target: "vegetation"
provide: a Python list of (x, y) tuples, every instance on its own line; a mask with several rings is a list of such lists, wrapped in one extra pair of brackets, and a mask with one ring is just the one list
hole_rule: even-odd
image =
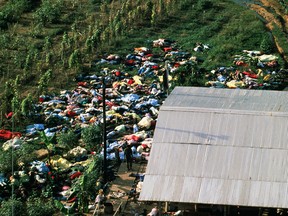
[[(182, 51), (192, 52), (197, 43), (204, 43), (209, 45), (210, 49), (197, 54), (197, 58), (201, 60), (201, 65), (189, 64), (179, 67), (172, 82), (172, 87), (179, 85), (194, 86), (203, 86), (208, 79), (204, 73), (220, 66), (231, 66), (233, 55), (244, 50), (260, 50), (266, 52), (275, 52), (276, 48), (264, 24), (254, 13), (227, 0), (198, 0), (194, 1), (184, 0), (151, 0), (147, 1), (117, 0), (81, 0), (77, 1), (65, 0), (7, 0), (0, 3), (0, 77), (2, 85), (0, 87), (0, 122), (1, 128), (13, 129), (22, 128), (30, 123), (43, 123), (43, 119), (33, 119), (34, 105), (40, 95), (50, 95), (63, 89), (69, 89), (79, 77), (92, 74), (101, 75), (101, 69), (96, 65), (97, 60), (110, 54), (118, 54), (122, 56), (132, 53), (134, 47), (145, 46), (162, 56), (162, 49), (152, 47), (152, 41), (161, 38), (169, 38), (175, 40)], [(0, 147), (0, 173), (4, 173), (11, 177), (11, 172), (26, 166), (32, 161), (39, 159), (36, 150), (46, 150), (48, 154), (43, 156), (48, 167), (52, 157), (72, 149), (80, 144), (89, 151), (99, 153), (103, 141), (101, 127), (93, 125), (85, 128), (64, 131), (59, 136), (48, 136), (42, 131), (39, 139), (21, 146), (21, 148), (4, 150)], [(1, 193), (6, 195), (8, 199), (1, 202), (1, 214), (10, 215), (46, 215), (53, 215), (56, 208), (66, 214), (70, 214), (60, 201), (50, 202), (55, 193), (56, 181), (63, 175), (67, 175), (67, 170), (58, 169), (46, 174), (48, 181), (43, 184), (39, 194), (28, 193), (24, 196), (19, 190), (14, 200), (10, 191), (16, 185), (8, 185)], [(81, 176), (73, 180), (73, 194), (78, 200), (78, 209), (83, 213), (87, 213), (88, 203), (103, 185), (97, 183), (102, 174), (102, 157), (93, 157), (85, 170), (81, 170)], [(278, 37), (276, 43), (282, 47), (280, 66), (285, 67), (287, 52), (287, 33), (278, 26), (274, 26), (272, 34)], [(46, 120), (46, 127), (68, 123), (49, 115)], [(5, 113), (13, 112), (12, 119), (5, 119)], [(282, 9), (287, 11), (287, 3), (281, 0)], [(37, 189), (33, 184), (29, 184), (33, 189)], [(109, 65), (111, 68), (119, 66)], [(130, 73), (137, 73), (131, 69)], [(19, 181), (20, 187), (23, 182)]]
[(97, 125), (91, 125), (87, 127), (82, 129), (81, 136), (87, 150), (95, 151), (98, 153), (101, 148), (101, 144), (103, 140), (102, 139), (102, 128)]

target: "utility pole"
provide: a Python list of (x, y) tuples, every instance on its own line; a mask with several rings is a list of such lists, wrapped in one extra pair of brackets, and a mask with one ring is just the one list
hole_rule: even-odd
[(103, 138), (104, 152), (103, 169), (103, 175), (105, 183), (107, 182), (107, 153), (106, 144), (107, 140), (106, 133), (107, 135), (106, 128), (106, 90), (105, 77), (103, 74), (102, 81), (102, 91), (103, 109)]
[(169, 64), (170, 62), (169, 61), (165, 61), (165, 68), (164, 68), (165, 70), (163, 76), (163, 85), (164, 91), (166, 94), (168, 98), (169, 92), (169, 71), (170, 73)]

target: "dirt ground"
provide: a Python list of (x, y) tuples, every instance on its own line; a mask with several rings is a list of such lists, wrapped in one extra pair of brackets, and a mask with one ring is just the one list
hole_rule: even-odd
[[(278, 1), (272, 0), (259, 0), (257, 4), (250, 4), (249, 7), (257, 13), (266, 20), (266, 26), (270, 31), (273, 29), (273, 25), (274, 23), (278, 26), (287, 34), (286, 30), (288, 29), (288, 15), (284, 12), (286, 11), (282, 11)], [(274, 40), (276, 44), (278, 51), (278, 52), (282, 54), (285, 61), (288, 61), (288, 57), (281, 46), (278, 42), (278, 39), (273, 35), (274, 36)], [(279, 17), (282, 17), (282, 21), (280, 23)]]
[[(133, 185), (137, 185), (139, 181), (139, 177), (138, 176), (144, 174), (146, 169), (147, 161), (140, 161), (136, 163), (133, 163), (132, 170), (128, 172), (126, 167), (126, 163), (122, 162), (117, 172), (115, 180), (111, 182), (110, 188), (106, 203), (110, 203), (113, 205), (108, 207), (102, 206), (102, 208), (93, 215), (97, 215), (113, 216), (117, 211), (119, 213), (116, 215), (135, 215), (135, 213), (142, 213), (145, 208), (148, 212), (152, 209), (155, 204), (153, 203), (142, 202), (138, 201), (137, 196), (133, 197), (129, 196), (129, 193), (133, 187)], [(87, 216), (93, 214), (95, 210), (91, 210)]]

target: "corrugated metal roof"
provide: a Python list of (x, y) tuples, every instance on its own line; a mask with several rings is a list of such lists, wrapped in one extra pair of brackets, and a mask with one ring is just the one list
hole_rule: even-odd
[(176, 87), (169, 96), (161, 107), (153, 139), (153, 144), (140, 196), (140, 200), (232, 205), (266, 207), (288, 208), (288, 130), (288, 96), (287, 92), (260, 90), (225, 89), (186, 87)]

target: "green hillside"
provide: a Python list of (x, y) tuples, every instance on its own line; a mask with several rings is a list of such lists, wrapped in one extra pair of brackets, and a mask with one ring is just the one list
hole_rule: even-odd
[[(74, 1), (58, 0), (29, 1), (23, 0), (1, 2), (0, 25), (1, 30), (0, 41), (0, 76), (2, 85), (0, 91), (5, 93), (5, 87), (11, 90), (9, 82), (17, 82), (20, 95), (26, 95), (30, 92), (34, 95), (39, 95), (43, 93), (43, 88), (39, 85), (40, 79), (48, 75), (50, 80), (46, 86), (50, 92), (69, 87), (74, 77), (82, 73), (96, 72), (91, 66), (93, 61), (105, 54), (116, 53), (122, 55), (133, 52), (133, 48), (139, 46), (150, 46), (149, 41), (161, 38), (170, 38), (177, 41), (183, 50), (191, 52), (197, 42), (209, 44), (213, 48), (203, 56), (199, 55), (204, 61), (201, 67), (207, 70), (220, 66), (229, 66), (232, 56), (244, 49), (251, 50), (259, 50), (262, 41), (267, 37), (268, 33), (264, 25), (255, 13), (230, 1), (218, 1), (200, 0), (196, 1), (178, 0), (127, 1), (91, 0)], [(7, 104), (2, 106), (2, 114), (9, 110), (8, 103), (16, 92), (8, 92), (2, 101)], [(284, 62), (280, 60), (280, 64), (284, 65)], [(272, 47), (272, 52), (276, 51)]]
[[(265, 66), (260, 77), (253, 81), (259, 89), (283, 90), (287, 83), (287, 63), (284, 56), (287, 51), (287, 32), (276, 24), (272, 32), (267, 28), (265, 20), (249, 8), (230, 0), (89, 0), (2, 0), (0, 4), (0, 124), (0, 128), (15, 131), (22, 131), (26, 125), (45, 122), (49, 127), (73, 125), (74, 129), (66, 128), (66, 132), (50, 139), (43, 133), (22, 148), (14, 152), (12, 148), (2, 149), (3, 140), (0, 140), (0, 185), (3, 178), (9, 179), (11, 191), (0, 186), (0, 204), (3, 212), (10, 214), (13, 205), (19, 213), (24, 209), (31, 215), (51, 215), (60, 209), (67, 213), (66, 209), (58, 202), (52, 202), (52, 195), (58, 182), (54, 182), (54, 177), (64, 182), (60, 177), (69, 175), (58, 170), (53, 170), (53, 175), (47, 173), (47, 183), (45, 187), (32, 191), (20, 191), (31, 186), (24, 181), (23, 188), (13, 183), (13, 171), (20, 171), (33, 160), (39, 159), (40, 155), (50, 164), (50, 154), (62, 155), (82, 143), (91, 152), (99, 152), (100, 146), (95, 150), (95, 143), (102, 143), (101, 131), (99, 127), (88, 127), (86, 131), (66, 116), (68, 120), (63, 125), (51, 117), (36, 115), (30, 113), (41, 106), (34, 106), (41, 95), (49, 96), (58, 95), (61, 90), (72, 90), (84, 75), (103, 75), (104, 68), (118, 69), (132, 77), (138, 73), (139, 67), (130, 67), (126, 65), (125, 56), (134, 53), (134, 48), (145, 47), (152, 50), (154, 60), (159, 63), (159, 76), (144, 77), (145, 81), (152, 81), (162, 76), (165, 71), (165, 64), (178, 64), (179, 68), (172, 74), (171, 89), (176, 85), (197, 86), (217, 86), (208, 82), (217, 80), (217, 69), (225, 68), (239, 67), (246, 75), (253, 72), (261, 74), (256, 60), (243, 55), (243, 50), (257, 51), (277, 58), (276, 66)], [(81, 212), (87, 211), (88, 195), (95, 194), (100, 187), (95, 188), (103, 162), (96, 156), (84, 170), (82, 166), (83, 175), (74, 187), (79, 198)], [(180, 50), (183, 55), (175, 57), (161, 47), (153, 46), (153, 40), (164, 39), (175, 42), (171, 49)], [(120, 56), (120, 64), (98, 63), (112, 54)], [(95, 116), (102, 112), (101, 98), (98, 102)], [(18, 196), (24, 200), (11, 200), (15, 188)], [(194, 48), (205, 45), (209, 48), (198, 51)], [(189, 64), (179, 64), (185, 62), (187, 53), (189, 53)], [(4, 115), (14, 111), (13, 118)], [(230, 74), (226, 76), (238, 76), (241, 72)], [(281, 10), (287, 10), (286, 4), (281, 5)], [(61, 104), (56, 109), (65, 110)], [(126, 119), (116, 119), (116, 124)], [(44, 110), (49, 113), (52, 106)], [(84, 111), (86, 104), (81, 104)], [(277, 44), (274, 37), (277, 33)], [(279, 46), (283, 51), (279, 54)], [(279, 15), (278, 20), (284, 19)], [(82, 123), (79, 116), (77, 120)], [(220, 87), (225, 87), (223, 82)]]

